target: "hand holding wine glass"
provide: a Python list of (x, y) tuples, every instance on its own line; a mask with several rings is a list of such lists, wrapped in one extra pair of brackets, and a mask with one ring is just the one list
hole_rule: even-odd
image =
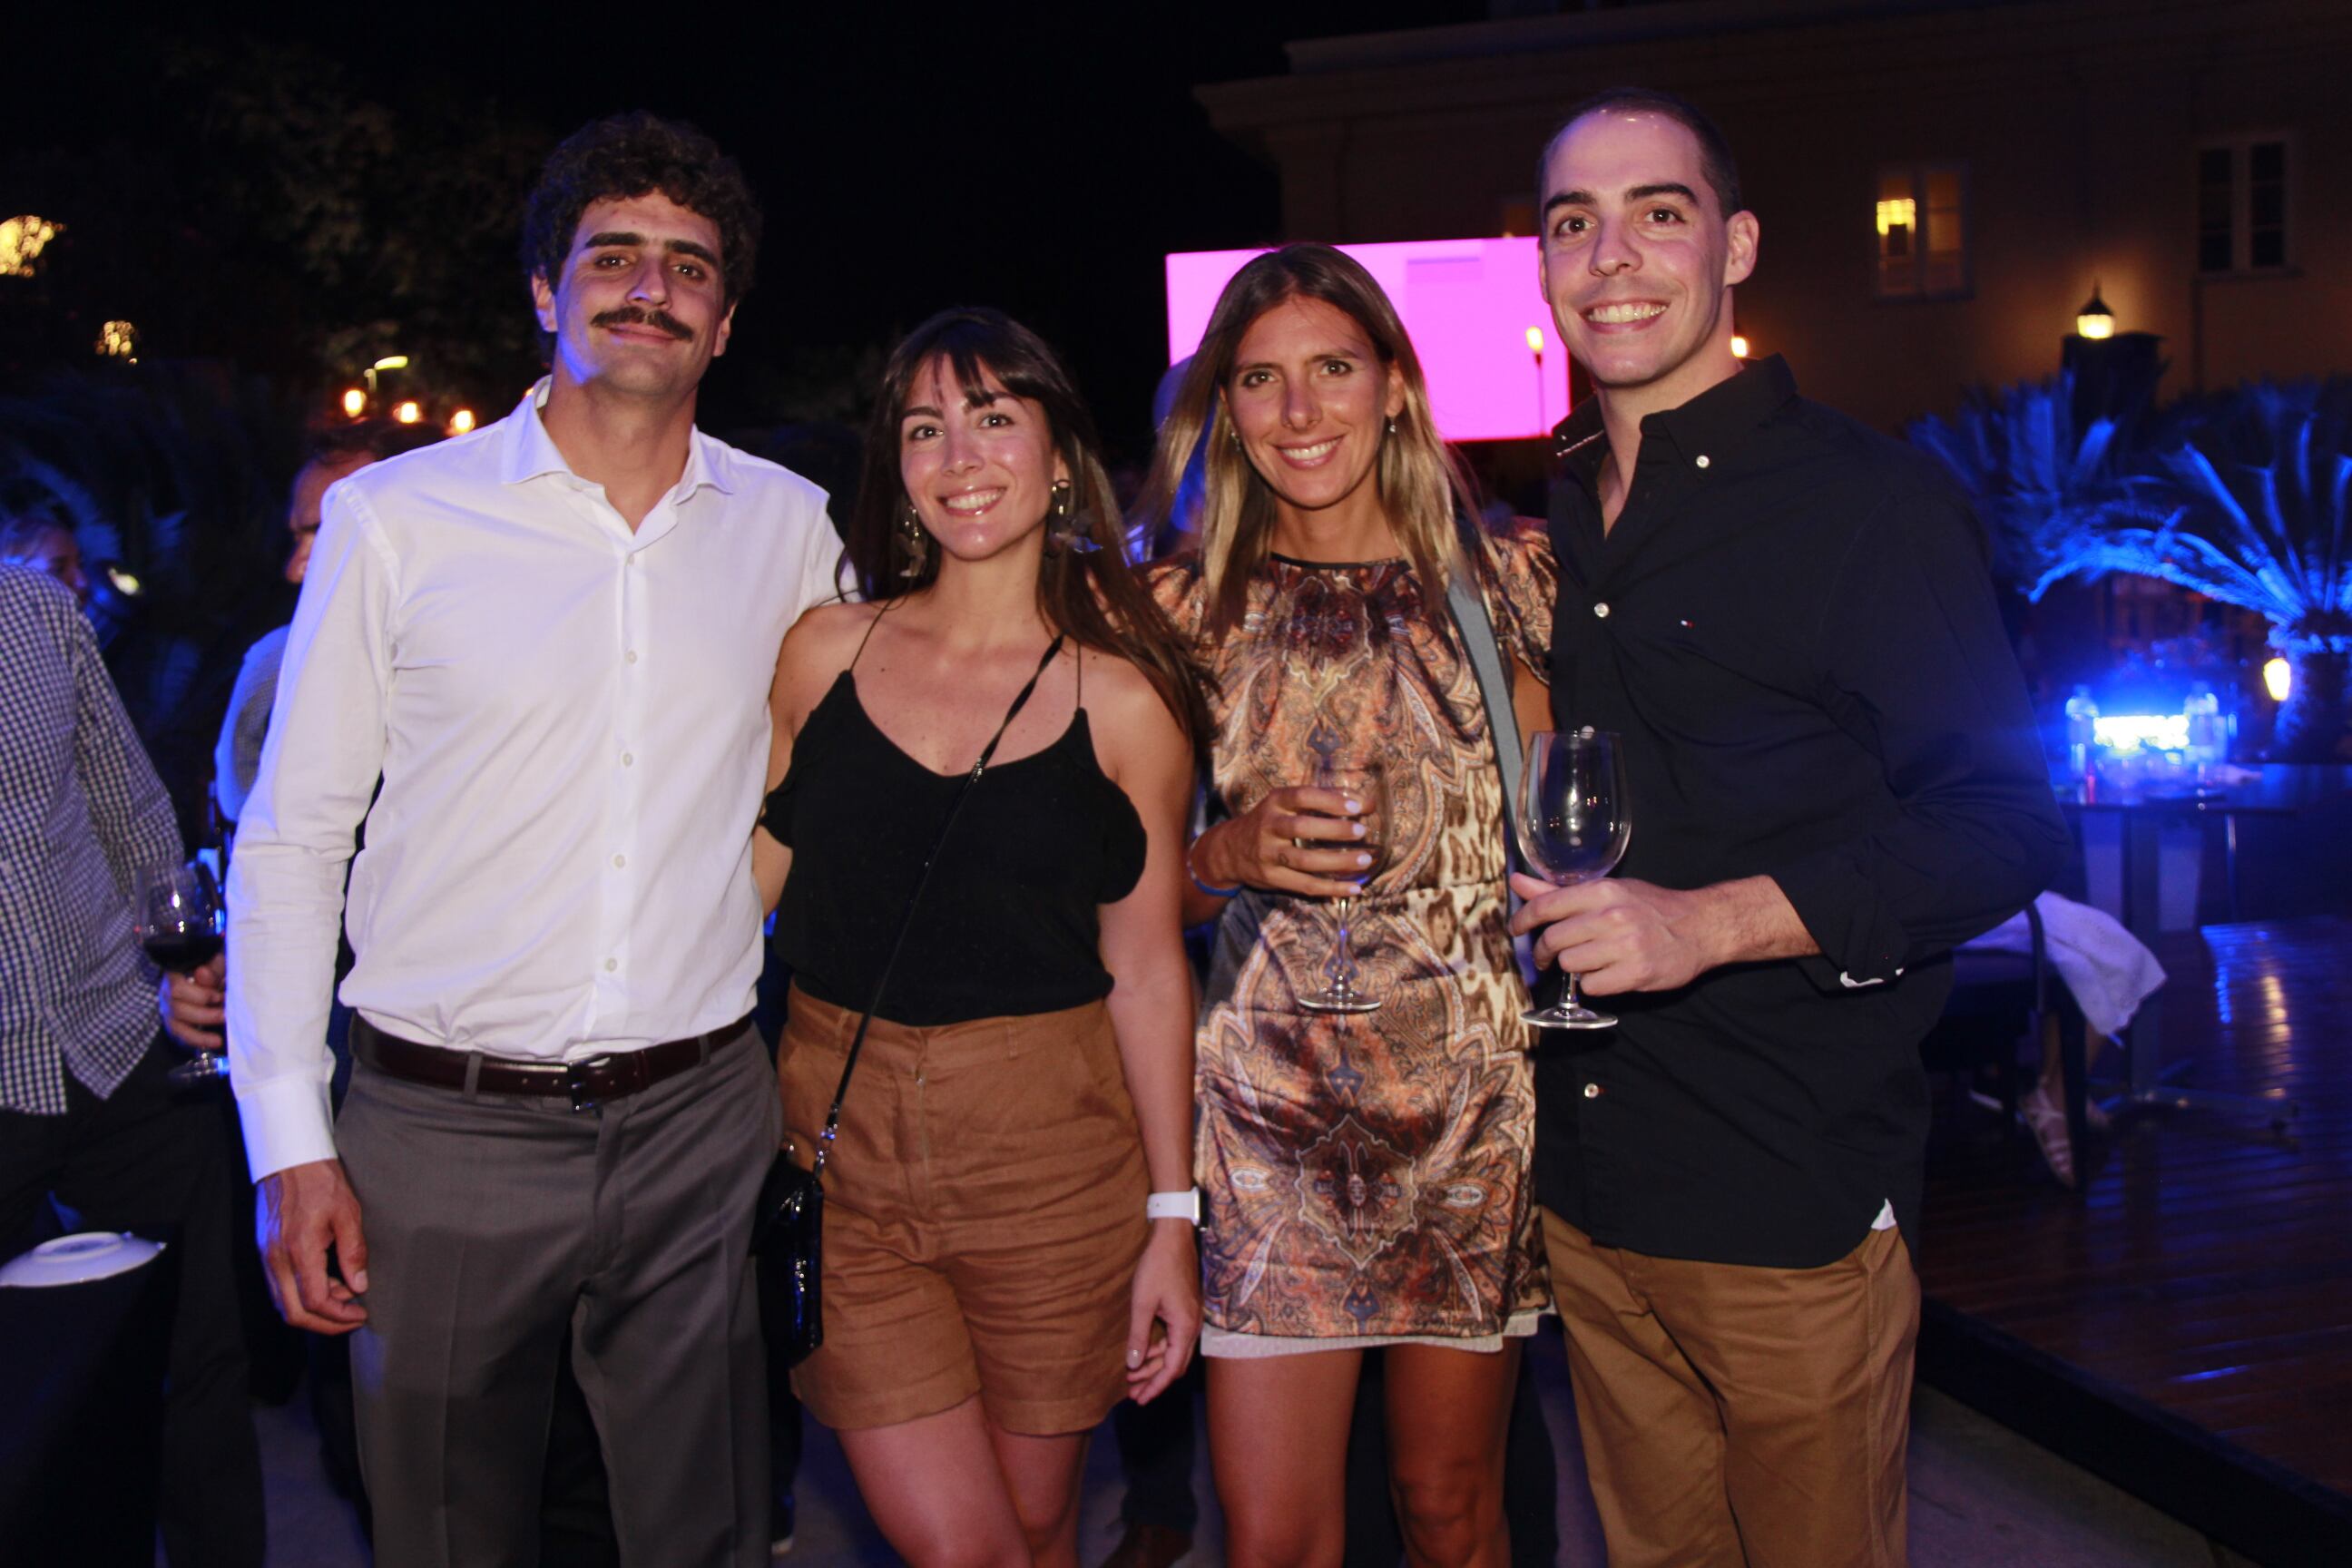
[[(134, 891), (133, 929), (148, 956), (169, 974), (184, 980), (196, 975), (221, 957), (225, 943), (224, 904), (211, 869), (199, 861), (154, 868), (144, 875)], [(223, 1049), (199, 1047), (189, 1060), (173, 1067), (166, 1076), (174, 1086), (188, 1087), (227, 1076), (227, 1061)]]
[(1388, 816), (1384, 775), (1376, 757), (1354, 761), (1328, 762), (1318, 767), (1317, 786), (1338, 793), (1359, 805), (1354, 820), (1362, 829), (1351, 847), (1360, 857), (1362, 868), (1353, 883), (1355, 890), (1332, 900), (1337, 920), (1332, 949), (1323, 967), (1324, 986), (1299, 997), (1299, 1005), (1308, 1010), (1341, 1013), (1370, 1012), (1381, 1006), (1381, 998), (1359, 986), (1360, 970), (1353, 956), (1353, 924), (1360, 891), (1382, 868), (1389, 850)]
[[(1522, 856), (1529, 870), (1558, 888), (1605, 878), (1625, 852), (1631, 827), (1622, 752), (1613, 734), (1587, 728), (1577, 731), (1547, 731), (1534, 736), (1528, 751), (1515, 825)], [(1615, 1026), (1617, 1018), (1585, 1007), (1577, 997), (1575, 974), (1568, 973), (1564, 1000), (1550, 1007), (1523, 1013), (1522, 1021), (1537, 1028), (1585, 1029)]]

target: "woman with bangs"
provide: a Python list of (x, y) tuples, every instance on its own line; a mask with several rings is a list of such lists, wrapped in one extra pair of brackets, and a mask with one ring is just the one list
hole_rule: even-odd
[[(1207, 724), (1189, 656), (1119, 550), (1119, 513), (1082, 403), (1050, 348), (994, 310), (959, 309), (924, 322), (891, 356), (877, 402), (846, 549), (866, 602), (812, 609), (785, 638), (773, 692), (774, 750), (754, 862), (795, 980), (778, 1062), (787, 1142), (808, 1164), (863, 1011), (882, 986), (824, 1172), (824, 1342), (792, 1376), (807, 1410), (836, 1430), (868, 1509), (895, 1549), (911, 1563), (1073, 1564), (1085, 1436), (1123, 1396), (1155, 1398), (1189, 1363), (1200, 1313), (1190, 1143), (1192, 982), (1178, 922), (1193, 742)], [(969, 783), (927, 875), (925, 856)], [(917, 888), (897, 966), (890, 952)]]
[[(1466, 583), (1530, 715), (1539, 714), (1555, 576), (1548, 548), (1532, 525), (1496, 538), (1476, 526), (1466, 482), (1433, 426), (1421, 366), (1393, 308), (1369, 272), (1334, 247), (1301, 243), (1251, 260), (1222, 295), (1160, 441), (1150, 501), (1163, 512), (1196, 447), (1206, 460), (1197, 551), (1154, 567), (1153, 590), (1212, 676), (1211, 805), (1218, 819), (1189, 845), (1185, 920), (1221, 922), (1195, 1051), (1212, 1458), (1234, 1565), (1339, 1563), (1348, 1425), (1365, 1351), (1382, 1351), (1391, 1489), (1411, 1562), (1506, 1563), (1501, 1461), (1521, 1346), (1546, 1302), (1529, 1172), (1534, 1121), (1520, 977), (1507, 929), (1504, 794), (1481, 684), (1448, 590)], [(1346, 898), (1370, 1011), (1318, 1010)], [(1378, 768), (1384, 801), (1312, 782), (1342, 755)]]

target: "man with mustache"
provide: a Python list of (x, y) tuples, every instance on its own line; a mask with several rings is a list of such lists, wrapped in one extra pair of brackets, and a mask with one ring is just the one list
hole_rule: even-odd
[(1546, 148), (1540, 167), (1542, 290), (1595, 395), (1561, 426), (1551, 531), (1560, 566), (1550, 695), (1557, 726), (1616, 731), (1628, 773), (1632, 838), (1618, 878), (1563, 889), (1517, 878), (1538, 961), (1574, 973), (1621, 1018), (1616, 1026), (1538, 1042), (1538, 1184), (1555, 1300), (1566, 1328), (1590, 1473), (1614, 1567), (1898, 1564), (1906, 1558), (1906, 1438), (1919, 1290), (1906, 1248), (1916, 1235), (1927, 1100), (1916, 1047), (1949, 992), (1948, 949), (2023, 907), (2067, 853), (2025, 692), (1996, 609), (1976, 520), (1916, 453), (1801, 397), (1780, 359), (1744, 367), (1731, 351), (1734, 290), (1756, 268), (1760, 237), (1723, 135), (1692, 105), (1663, 93), (1621, 89), (1579, 106)]
[[(697, 388), (751, 280), (761, 216), (739, 171), (697, 130), (637, 113), (589, 124), (553, 153), (524, 212), (524, 261), (551, 372), (503, 422), (353, 474), (329, 491), (232, 871), (228, 1020), (236, 1091), (261, 1199), (264, 1260), (288, 1321), (324, 1333), (349, 1333), (377, 1562), (389, 1567), (533, 1560), (555, 1354), (569, 1324), (574, 1369), (599, 1427), (624, 1562), (750, 1565), (768, 1559), (764, 1370), (746, 1260), (752, 1202), (779, 1136), (772, 1076), (750, 1020), (761, 915), (748, 857), (768, 750), (767, 692), (782, 634), (805, 605), (834, 595), (839, 548), (816, 488), (695, 429)], [(353, 1079), (331, 1127), (324, 1032), (346, 865), (362, 816), (366, 846), (350, 868)]]

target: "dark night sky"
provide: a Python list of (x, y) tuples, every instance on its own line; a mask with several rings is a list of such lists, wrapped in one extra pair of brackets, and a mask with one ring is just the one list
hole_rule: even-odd
[[(1194, 82), (1281, 73), (1287, 39), (1481, 19), (1483, 0), (1293, 0), (1175, 7), (990, 4), (937, 7), (850, 2), (825, 6), (577, 8), (574, 25), (478, 6), (465, 23), (435, 26), (384, 6), (327, 5), (191, 36), (231, 49), (248, 40), (299, 43), (343, 62), (356, 90), (400, 111), (438, 91), (489, 100), (556, 135), (597, 114), (639, 106), (698, 121), (741, 160), (766, 203), (768, 222), (758, 287), (744, 305), (732, 350), (706, 388), (706, 424), (759, 418), (758, 367), (810, 349), (872, 344), (949, 302), (996, 303), (1025, 320), (1069, 352), (1114, 447), (1140, 447), (1150, 388), (1165, 358), (1160, 254), (1271, 239), (1279, 215), (1272, 174), (1214, 134), (1188, 90)], [(14, 151), (74, 143), (77, 126), (113, 135), (172, 137), (177, 107), (145, 80), (142, 37), (108, 19), (55, 8), (11, 26)], [(481, 284), (523, 300), (511, 270)], [(385, 236), (385, 243), (430, 243), (430, 236)]]

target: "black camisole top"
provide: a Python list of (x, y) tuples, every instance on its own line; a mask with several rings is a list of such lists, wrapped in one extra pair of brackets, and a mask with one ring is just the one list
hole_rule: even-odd
[[(1062, 736), (1040, 752), (990, 765), (957, 817), (917, 910), (878, 1016), (911, 1026), (935, 1026), (992, 1016), (1031, 1015), (1081, 1005), (1108, 994), (1113, 982), (1099, 960), (1097, 906), (1122, 899), (1140, 879), (1147, 847), (1141, 820), (1125, 794), (1100, 770), (1082, 702)], [(801, 729), (787, 775), (764, 804), (761, 823), (793, 856), (777, 918), (780, 947), (799, 985), (823, 1001), (856, 1012), (866, 1009), (921, 866), (964, 775), (940, 775), (901, 750), (866, 715), (851, 672), (844, 670)]]

